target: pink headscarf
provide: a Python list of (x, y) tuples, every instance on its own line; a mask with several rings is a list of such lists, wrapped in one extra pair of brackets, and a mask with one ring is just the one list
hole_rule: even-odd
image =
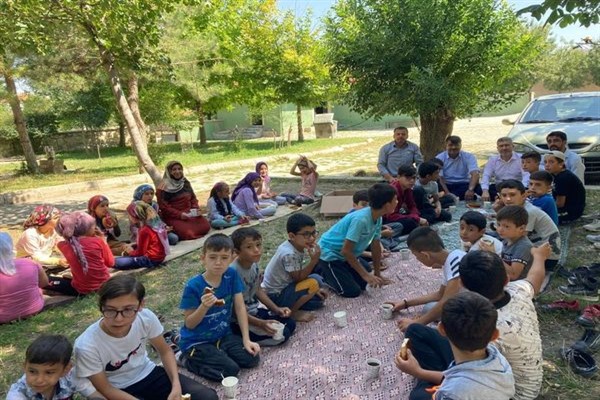
[(88, 263), (83, 251), (79, 238), (86, 235), (96, 224), (95, 218), (85, 212), (77, 211), (75, 212), (66, 214), (61, 217), (56, 227), (56, 231), (71, 245), (79, 261), (84, 273), (87, 274), (88, 268)]

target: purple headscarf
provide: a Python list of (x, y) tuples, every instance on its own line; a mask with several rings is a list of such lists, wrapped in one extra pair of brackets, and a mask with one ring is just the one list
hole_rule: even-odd
[(255, 172), (250, 172), (241, 180), (238, 183), (232, 194), (231, 199), (234, 200), (242, 189), (246, 188), (250, 188), (252, 192), (253, 196), (255, 202), (258, 203), (258, 199), (256, 191), (252, 185), (252, 182), (257, 179), (261, 178), (259, 174)]

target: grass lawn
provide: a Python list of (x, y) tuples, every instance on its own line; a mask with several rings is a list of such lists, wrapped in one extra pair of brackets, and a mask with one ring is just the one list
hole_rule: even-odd
[[(38, 334), (45, 332), (61, 333), (73, 340), (90, 324), (99, 317), (95, 296), (91, 295), (80, 299), (68, 305), (46, 311), (29, 319), (15, 323), (0, 326), (0, 397), (4, 396), (10, 384), (22, 374), (21, 365), (26, 347)], [(575, 375), (565, 366), (558, 356), (558, 350), (564, 343), (569, 345), (580, 337), (583, 331), (574, 322), (576, 314), (547, 314), (540, 311), (539, 315), (544, 351), (544, 382), (542, 394), (538, 399), (549, 400), (567, 399), (590, 400), (600, 398), (600, 385), (594, 382)], [(170, 262), (166, 267), (154, 270), (140, 277), (147, 289), (146, 306), (165, 318), (165, 330), (180, 326), (182, 319), (178, 306), (183, 285), (192, 276), (202, 270), (196, 252)], [(573, 230), (571, 237), (567, 267), (572, 268), (598, 260), (598, 251), (592, 250), (585, 240), (585, 232), (580, 228), (583, 223), (579, 223)], [(286, 218), (255, 226), (262, 233), (264, 249), (260, 267), (264, 268), (280, 243), (286, 238), (285, 226)], [(336, 182), (327, 181), (318, 187), (323, 192), (335, 189), (360, 189), (364, 186), (358, 183)], [(553, 289), (538, 298), (539, 303), (551, 302), (561, 296), (555, 288), (560, 284), (564, 284), (564, 280), (558, 278), (552, 283)], [(314, 210), (310, 212), (317, 221), (317, 229), (321, 232), (326, 231), (337, 219), (323, 218)], [(588, 191), (588, 212), (600, 209), (600, 191)], [(276, 183), (279, 190), (293, 190), (296, 186), (296, 182)]]
[[(138, 173), (138, 167), (137, 160), (131, 148), (109, 148), (101, 150), (101, 159), (96, 152), (77, 151), (58, 153), (57, 158), (63, 159), (65, 165), (71, 172), (63, 174), (39, 175), (35, 176), (20, 174), (13, 176), (21, 167), (21, 162), (0, 163), (0, 193), (31, 188), (35, 188), (82, 181), (103, 179)], [(157, 165), (161, 173), (165, 163), (171, 160), (176, 159), (182, 162), (186, 167), (272, 155), (274, 151), (273, 139), (267, 139), (246, 140), (242, 142), (242, 149), (236, 150), (236, 143), (229, 141), (212, 141), (202, 148), (196, 143), (193, 149), (183, 152), (180, 143), (174, 143), (154, 146), (150, 151), (155, 160), (160, 160)], [(353, 137), (345, 138), (321, 139), (306, 140), (302, 143), (294, 141), (291, 147), (285, 147), (277, 152), (304, 153), (346, 144), (356, 143), (357, 139)], [(377, 147), (390, 139), (389, 138), (375, 138)]]

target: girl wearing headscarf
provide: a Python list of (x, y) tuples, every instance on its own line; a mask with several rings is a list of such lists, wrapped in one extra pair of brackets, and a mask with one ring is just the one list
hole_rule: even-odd
[(40, 205), (35, 208), (24, 223), (24, 230), (16, 243), (17, 257), (29, 257), (34, 260), (43, 265), (50, 266), (68, 266), (66, 259), (59, 257), (53, 257), (52, 254), (57, 244), (62, 238), (56, 233), (55, 228), (60, 216), (60, 211), (56, 208), (50, 205)]
[(51, 277), (48, 289), (72, 296), (84, 295), (98, 290), (110, 277), (109, 269), (113, 267), (115, 259), (103, 235), (97, 230), (96, 221), (92, 216), (85, 212), (79, 211), (62, 215), (55, 229), (65, 240), (59, 243), (58, 247), (69, 262), (72, 279), (61, 277)]
[(277, 206), (272, 205), (261, 209), (256, 191), (261, 185), (262, 180), (259, 174), (255, 172), (250, 172), (240, 181), (239, 181), (232, 195), (233, 203), (247, 216), (257, 219), (264, 219), (264, 218), (275, 214)]
[(184, 176), (182, 164), (177, 161), (170, 161), (166, 166), (162, 181), (157, 188), (157, 197), (160, 210), (160, 215), (162, 219), (168, 226), (172, 226), (174, 231), (178, 236), (180, 240), (187, 240), (196, 239), (206, 235), (210, 229), (210, 225), (207, 219), (200, 215), (198, 201), (190, 183)]
[(138, 268), (150, 268), (158, 266), (165, 258), (170, 253), (170, 249), (167, 236), (167, 226), (158, 216), (154, 208), (150, 205), (143, 201), (134, 201), (127, 208), (127, 212), (130, 218), (134, 218), (139, 221), (141, 226), (138, 232), (136, 248), (123, 257), (117, 257), (115, 263), (115, 268), (124, 270)]
[(30, 259), (24, 258), (14, 258), (13, 243), (9, 234), (4, 232), (0, 232), (0, 324), (9, 322), (13, 320), (26, 317), (37, 313), (41, 311), (44, 305), (44, 301), (41, 289), (48, 285), (48, 278), (40, 265), (36, 262)]
[(257, 190), (257, 195), (259, 199), (259, 204), (263, 207), (274, 205), (282, 205), (286, 204), (286, 197), (278, 196), (276, 192), (272, 191), (270, 185), (271, 179), (268, 173), (268, 166), (265, 162), (261, 161), (256, 164), (255, 169), (257, 173), (261, 176), (262, 180), (262, 185)]
[[(152, 185), (146, 184), (142, 184), (135, 189), (133, 196), (132, 204), (139, 200), (151, 205), (158, 215), (160, 215), (159, 205), (154, 199), (155, 191)], [(130, 213), (128, 213), (130, 221), (130, 234), (131, 242), (136, 243), (138, 231), (141, 226), (141, 222)], [(170, 245), (176, 245), (180, 238), (172, 231), (172, 227), (167, 226), (168, 240)]]
[(121, 232), (116, 215), (109, 209), (109, 201), (104, 195), (96, 195), (89, 199), (87, 207), (88, 214), (95, 218), (96, 225), (100, 231), (105, 235), (108, 245), (115, 256), (123, 255), (133, 249), (129, 243), (123, 241), (119, 241), (118, 238), (121, 234)]
[(212, 227), (216, 229), (221, 229), (249, 222), (248, 219), (240, 209), (232, 203), (229, 196), (230, 191), (228, 183), (223, 182), (217, 182), (210, 191), (210, 196), (207, 202), (208, 216)]

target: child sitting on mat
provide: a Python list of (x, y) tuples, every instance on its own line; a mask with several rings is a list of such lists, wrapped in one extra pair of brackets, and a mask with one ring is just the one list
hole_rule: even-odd
[(315, 200), (315, 193), (319, 175), (316, 171), (317, 167), (315, 163), (304, 156), (300, 156), (293, 165), (290, 171), (291, 176), (292, 175), (301, 177), (301, 188), (299, 194), (287, 193), (282, 193), (281, 196), (285, 198), (288, 203), (298, 206), (305, 204), (312, 204)]
[(212, 187), (207, 204), (208, 217), (212, 228), (221, 229), (246, 223), (248, 222), (248, 218), (236, 205), (232, 203), (229, 197), (230, 190), (228, 184), (224, 182), (218, 182)]

